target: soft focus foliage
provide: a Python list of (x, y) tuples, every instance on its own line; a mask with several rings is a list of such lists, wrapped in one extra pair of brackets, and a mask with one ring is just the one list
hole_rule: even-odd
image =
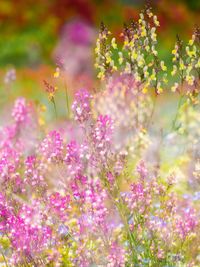
[[(49, 104), (55, 114), (54, 119), (44, 117), (45, 106), (23, 97), (18, 97), (13, 103), (13, 107), (5, 106), (4, 117), (0, 132), (0, 266), (17, 266), (116, 267), (179, 267), (198, 267), (200, 263), (200, 240), (199, 236), (200, 222), (200, 149), (199, 66), (199, 27), (196, 28), (189, 43), (185, 45), (178, 36), (172, 55), (173, 68), (171, 73), (176, 79), (173, 91), (169, 89), (167, 78), (167, 66), (157, 50), (157, 29), (161, 24), (147, 5), (140, 15), (138, 21), (125, 25), (122, 33), (123, 45), (118, 44), (117, 37), (112, 34), (102, 22), (95, 48), (97, 74), (100, 81), (95, 83), (95, 90), (81, 88), (74, 93), (72, 103), (65, 77), (66, 67), (70, 68), (64, 55), (64, 62), (60, 58), (51, 77), (43, 77), (43, 85)], [(87, 45), (93, 37), (93, 33), (85, 24), (80, 26), (72, 23), (67, 29), (70, 34), (66, 42), (72, 47), (73, 40), (88, 51)], [(18, 77), (17, 72), (12, 68), (6, 72), (3, 83), (9, 96)], [(169, 124), (165, 123), (164, 113), (165, 103), (172, 97), (179, 97), (175, 114), (168, 114)], [(82, 27), (91, 34), (88, 38), (75, 32)], [(75, 67), (70, 74), (76, 76), (79, 71)], [(58, 46), (57, 53), (62, 56), (62, 46)], [(63, 116), (62, 103), (66, 109)], [(59, 93), (63, 102), (58, 102)], [(172, 79), (169, 73), (168, 79)]]

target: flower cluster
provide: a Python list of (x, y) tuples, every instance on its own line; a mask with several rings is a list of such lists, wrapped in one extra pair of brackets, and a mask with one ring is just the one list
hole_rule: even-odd
[[(175, 47), (172, 51), (173, 57), (172, 62), (173, 60), (173, 69), (171, 73), (172, 75), (177, 77), (177, 81), (175, 83), (172, 88), (172, 91), (177, 91), (181, 94), (185, 94), (189, 96), (191, 99), (196, 98), (196, 97), (199, 93), (198, 89), (199, 85), (200, 73), (200, 61), (199, 57), (200, 51), (200, 29), (197, 27), (187, 45), (186, 46), (182, 40), (181, 41), (178, 35), (177, 36), (177, 40), (175, 46)], [(187, 87), (185, 89), (183, 86), (184, 83), (187, 83)]]
[[(60, 118), (47, 128), (39, 124), (37, 108), (29, 101), (24, 98), (17, 99), (9, 117), (0, 130), (0, 266), (52, 266), (83, 267), (101, 266), (110, 267), (157, 266), (161, 267), (172, 266), (199, 266), (200, 262), (199, 251), (200, 201), (200, 151), (199, 140), (200, 136), (199, 125), (200, 111), (198, 105), (192, 105), (189, 99), (182, 105), (180, 105), (173, 123), (175, 127), (179, 120), (179, 126), (174, 130), (164, 132), (163, 111), (165, 107), (162, 101), (156, 119), (153, 118), (155, 105), (150, 94), (147, 93), (147, 87), (154, 87), (157, 100), (162, 90), (167, 69), (163, 61), (159, 60), (156, 49), (156, 29), (159, 25), (157, 18), (148, 6), (140, 15), (139, 21), (124, 27), (124, 42), (122, 51), (119, 55), (119, 63), (126, 66), (122, 73), (113, 73), (116, 68), (111, 54), (117, 47), (114, 39), (109, 43), (109, 32), (102, 23), (96, 51), (98, 67), (100, 71), (99, 78), (106, 78), (99, 91), (93, 94), (85, 89), (79, 90), (75, 93), (70, 116), (62, 123)], [(191, 48), (186, 50), (193, 68), (198, 68), (195, 44), (199, 37), (197, 30), (189, 44)], [(179, 39), (174, 61), (181, 67), (182, 51), (182, 43)], [(45, 81), (46, 89), (56, 111), (54, 98), (55, 88)], [(183, 69), (181, 73), (182, 82), (186, 80), (187, 70)], [(57, 69), (54, 76), (58, 78), (60, 69)], [(195, 88), (193, 96), (198, 92)], [(73, 39), (77, 40), (74, 34)]]
[[(154, 88), (156, 94), (162, 93), (164, 86), (167, 82), (167, 68), (163, 60), (160, 60), (156, 49), (157, 41), (157, 35), (156, 30), (160, 25), (156, 15), (153, 14), (151, 8), (147, 6), (144, 11), (140, 13), (140, 19), (136, 22), (131, 22), (130, 25), (124, 25), (124, 29), (122, 34), (124, 41), (122, 49), (118, 54), (119, 54), (118, 60), (119, 70), (122, 69), (122, 73), (131, 74), (139, 85), (143, 83), (143, 92), (146, 93), (149, 88)], [(113, 50), (117, 49), (117, 45), (114, 38), (112, 38), (111, 44), (107, 44), (108, 37), (110, 33), (104, 25), (102, 24), (96, 48), (97, 60), (96, 65), (100, 70), (98, 77), (102, 79), (105, 78), (106, 74), (111, 74), (112, 72), (117, 70), (117, 65), (112, 58)]]
[(163, 85), (167, 82), (166, 75), (167, 68), (165, 65), (164, 61), (159, 59), (157, 49), (156, 51), (157, 39), (157, 35), (156, 30), (160, 25), (156, 15), (153, 14), (151, 8), (147, 7), (144, 11), (140, 13), (140, 17), (138, 22), (131, 22), (130, 25), (125, 25), (123, 33), (124, 41), (123, 48), (122, 52), (119, 52), (119, 61), (120, 65), (125, 64), (124, 69), (125, 73), (132, 74), (137, 82), (144, 84), (143, 90), (146, 94), (147, 89), (153, 87), (157, 95), (163, 92)]
[(96, 54), (96, 60), (95, 67), (99, 70), (98, 77), (98, 78), (103, 79), (106, 77), (108, 77), (112, 72), (117, 70), (117, 68), (115, 65), (113, 58), (112, 59), (113, 55), (112, 49), (113, 50), (117, 49), (117, 45), (114, 38), (113, 37), (111, 41), (109, 40), (109, 36), (111, 33), (106, 27), (102, 21), (101, 25), (98, 39), (97, 39), (95, 52)]

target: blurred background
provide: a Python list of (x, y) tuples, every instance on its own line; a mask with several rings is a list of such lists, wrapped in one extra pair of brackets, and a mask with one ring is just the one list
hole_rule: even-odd
[[(144, 6), (145, 1), (139, 0), (44, 0), (38, 1), (32, 0), (0, 0), (0, 77), (1, 81), (0, 86), (0, 104), (4, 104), (7, 99), (6, 93), (9, 89), (11, 99), (20, 94), (35, 100), (40, 100), (44, 98), (43, 80), (49, 78), (55, 70), (56, 63), (62, 65), (68, 76), (70, 81), (74, 79), (77, 83), (82, 82), (84, 85), (92, 88), (94, 85), (93, 81), (95, 76), (93, 68), (94, 52), (95, 41), (100, 22), (103, 21), (118, 39), (124, 23), (132, 19), (137, 19), (139, 12)], [(200, 20), (200, 0), (184, 0), (180, 1), (160, 0), (149, 1), (153, 8), (154, 13), (158, 16), (161, 25), (159, 29), (159, 46), (160, 56), (170, 64), (170, 53), (173, 48), (177, 32), (184, 39), (190, 36), (194, 27)]]

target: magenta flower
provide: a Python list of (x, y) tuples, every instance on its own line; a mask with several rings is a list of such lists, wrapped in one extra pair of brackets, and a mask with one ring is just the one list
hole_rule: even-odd
[(16, 123), (20, 123), (27, 122), (27, 121), (29, 117), (30, 110), (30, 106), (27, 103), (25, 99), (26, 98), (18, 98), (15, 102), (14, 107), (12, 112), (12, 116)]
[(64, 147), (63, 144), (63, 140), (60, 135), (57, 131), (51, 131), (46, 137), (43, 141), (40, 146), (40, 149), (41, 153), (48, 162), (58, 162), (63, 161), (63, 151)]
[(80, 90), (75, 94), (75, 101), (73, 102), (72, 109), (74, 113), (75, 120), (81, 123), (85, 122), (91, 118), (91, 114), (90, 103), (91, 98), (92, 98), (90, 94), (84, 89)]

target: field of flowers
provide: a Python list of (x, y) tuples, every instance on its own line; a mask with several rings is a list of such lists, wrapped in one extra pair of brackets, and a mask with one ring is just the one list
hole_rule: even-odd
[[(101, 23), (97, 39), (95, 36), (95, 30), (79, 20), (66, 25), (64, 30), (66, 34), (54, 50), (56, 65), (53, 72), (50, 68), (41, 67), (39, 79), (32, 71), (32, 77), (39, 80), (44, 92), (39, 100), (35, 101), (34, 86), (27, 81), (22, 70), (8, 69), (3, 75), (2, 86), (6, 89), (1, 93), (0, 162), (0, 267), (40, 266), (59, 267), (200, 267), (200, 98), (200, 28), (196, 26), (189, 40), (185, 41), (177, 35), (173, 51), (168, 50), (167, 64), (158, 51), (158, 30), (161, 24), (148, 3), (141, 11), (137, 20), (125, 23), (122, 32), (115, 35), (109, 29), (109, 25)], [(17, 98), (13, 88), (21, 90), (22, 96)], [(19, 77), (24, 80), (25, 89), (20, 88)], [(90, 44), (96, 38), (96, 47), (92, 50)], [(96, 69), (97, 78), (93, 77), (93, 68)], [(94, 68), (92, 66), (93, 54), (95, 58)]]

